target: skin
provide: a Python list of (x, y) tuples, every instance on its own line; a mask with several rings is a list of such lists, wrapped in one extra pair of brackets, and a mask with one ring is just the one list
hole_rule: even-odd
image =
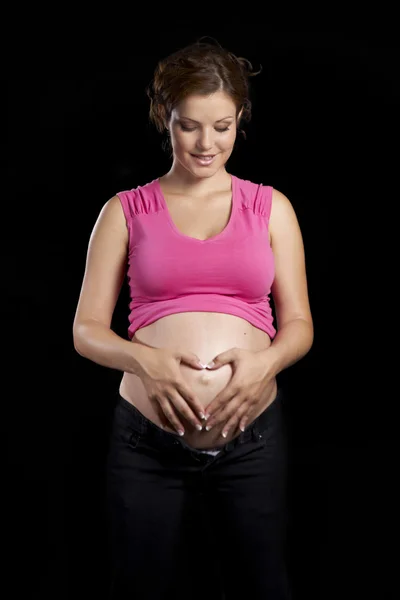
[[(241, 110), (236, 120), (236, 107), (231, 97), (221, 90), (208, 96), (192, 95), (183, 100), (172, 112), (167, 128), (169, 132), (173, 154), (173, 162), (170, 171), (162, 177), (163, 181), (174, 187), (177, 191), (181, 190), (193, 197), (204, 197), (226, 184), (226, 180), (229, 176), (225, 169), (225, 165), (232, 153), (237, 135), (237, 127), (240, 121)], [(216, 155), (214, 162), (208, 167), (199, 166), (190, 154)]]

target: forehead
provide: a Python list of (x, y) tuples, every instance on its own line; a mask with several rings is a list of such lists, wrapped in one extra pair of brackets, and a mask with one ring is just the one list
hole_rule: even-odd
[(232, 98), (224, 92), (219, 91), (206, 96), (192, 94), (188, 96), (180, 102), (173, 112), (180, 116), (183, 115), (193, 117), (194, 114), (207, 116), (208, 115), (214, 116), (219, 115), (220, 111), (224, 112), (223, 117), (229, 114), (235, 115), (235, 104)]

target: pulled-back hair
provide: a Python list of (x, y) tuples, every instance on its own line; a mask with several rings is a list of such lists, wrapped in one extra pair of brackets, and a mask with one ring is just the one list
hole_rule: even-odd
[[(237, 57), (232, 53), (222, 47), (217, 41), (213, 43), (202, 41), (206, 35), (195, 42), (182, 48), (159, 61), (155, 69), (153, 79), (146, 88), (146, 93), (150, 100), (149, 119), (160, 133), (165, 132), (173, 110), (177, 105), (189, 95), (209, 95), (221, 90), (231, 97), (236, 107), (236, 118), (242, 108), (243, 110), (240, 121), (250, 122), (252, 105), (249, 95), (249, 78), (260, 73), (261, 71), (254, 72), (251, 63), (243, 57)], [(239, 133), (246, 139), (246, 135), (244, 131), (238, 128)]]

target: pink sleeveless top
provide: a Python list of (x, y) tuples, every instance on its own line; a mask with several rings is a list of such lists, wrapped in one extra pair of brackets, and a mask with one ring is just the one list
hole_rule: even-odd
[(180, 233), (172, 221), (158, 178), (146, 184), (118, 194), (125, 216), (129, 234), (129, 247), (127, 275), (130, 292), (128, 338), (132, 339), (135, 331), (169, 314), (193, 311), (217, 312), (230, 314), (240, 317), (267, 333), (271, 339), (276, 335), (269, 298), (274, 277), (274, 259), (268, 236), (268, 229), (272, 198), (272, 187), (254, 183), (232, 175), (232, 207), (230, 220), (222, 232), (206, 240), (199, 240)]

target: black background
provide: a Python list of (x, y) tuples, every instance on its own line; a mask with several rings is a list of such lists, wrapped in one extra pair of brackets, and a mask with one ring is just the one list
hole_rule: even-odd
[[(7, 469), (4, 543), (11, 598), (28, 591), (28, 598), (104, 598), (109, 575), (103, 516), (103, 470), (114, 394), (122, 374), (96, 365), (78, 355), (73, 348), (72, 324), (83, 277), (88, 239), (102, 206), (115, 192), (142, 185), (169, 170), (169, 157), (161, 148), (161, 138), (148, 121), (148, 100), (144, 91), (160, 58), (201, 36), (209, 34), (234, 53), (247, 58), (263, 72), (251, 80), (252, 121), (244, 126), (248, 140), (239, 140), (226, 169), (241, 178), (274, 186), (289, 197), (297, 213), (304, 239), (310, 299), (316, 338), (309, 355), (279, 376), (289, 392), (288, 417), (292, 451), (291, 472), (290, 566), (295, 599), (397, 598), (396, 555), (398, 444), (396, 377), (396, 223), (398, 192), (399, 47), (395, 36), (358, 32), (271, 32), (255, 21), (237, 31), (235, 27), (153, 26), (143, 42), (137, 22), (121, 35), (79, 35), (71, 28), (61, 36), (53, 23), (50, 36), (31, 33), (19, 54), (8, 51), (8, 194), (3, 200), (3, 326), (6, 363), (2, 408), (7, 450)], [(114, 314), (113, 330), (127, 338), (129, 292), (125, 283)]]

